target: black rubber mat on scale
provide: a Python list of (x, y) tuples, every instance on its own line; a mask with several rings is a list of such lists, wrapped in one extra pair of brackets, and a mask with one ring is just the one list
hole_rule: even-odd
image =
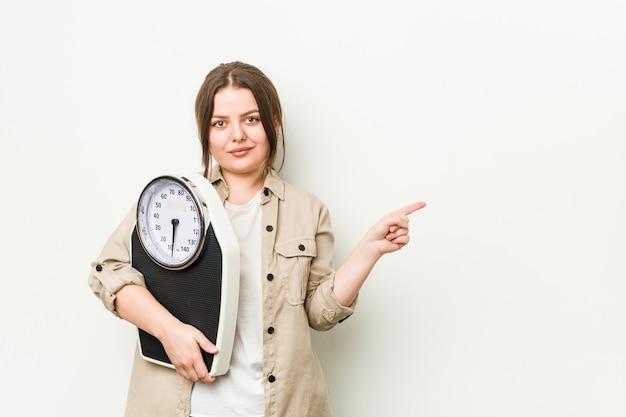
[[(144, 250), (139, 240), (136, 229), (133, 230), (131, 241), (132, 266), (141, 272), (144, 276), (147, 287), (159, 302), (178, 319), (199, 329), (212, 343), (216, 343), (220, 314), (222, 279), (222, 252), (211, 225), (209, 225), (204, 245), (201, 253), (194, 263), (185, 269), (173, 271), (163, 268), (153, 261)], [(155, 337), (139, 328), (139, 340), (141, 347), (142, 355), (153, 360), (172, 365), (160, 341)], [(203, 351), (204, 358), (208, 369), (211, 370), (213, 355)]]

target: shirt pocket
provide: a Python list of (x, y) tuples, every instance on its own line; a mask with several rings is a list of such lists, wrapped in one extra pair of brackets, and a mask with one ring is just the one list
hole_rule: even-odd
[(304, 303), (309, 276), (311, 268), (311, 263), (316, 255), (316, 244), (314, 238), (304, 237), (278, 243), (275, 246), (279, 268), (283, 296), (288, 303), (292, 305), (300, 305)]

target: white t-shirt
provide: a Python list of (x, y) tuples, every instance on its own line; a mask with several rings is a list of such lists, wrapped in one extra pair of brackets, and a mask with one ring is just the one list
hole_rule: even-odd
[(241, 255), (240, 262), (240, 289), (236, 330), (230, 366), (227, 374), (220, 376), (211, 384), (195, 383), (191, 394), (191, 417), (263, 417), (265, 408), (263, 381), (263, 339), (261, 271), (261, 216), (260, 193), (255, 198), (243, 205), (235, 205), (225, 201), (225, 208), (239, 243)]

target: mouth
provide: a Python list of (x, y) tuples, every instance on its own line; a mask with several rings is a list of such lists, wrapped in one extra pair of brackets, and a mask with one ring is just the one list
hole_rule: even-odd
[(236, 148), (229, 151), (230, 154), (236, 156), (242, 156), (248, 153), (252, 148), (250, 147), (238, 147), (240, 148)]

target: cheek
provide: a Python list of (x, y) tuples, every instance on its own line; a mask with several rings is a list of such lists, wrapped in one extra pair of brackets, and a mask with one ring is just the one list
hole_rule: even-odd
[(218, 151), (218, 152), (225, 146), (223, 145), (227, 142), (223, 139), (225, 135), (223, 135), (218, 132), (210, 132), (209, 135), (209, 149), (213, 152)]
[(258, 146), (262, 148), (265, 152), (267, 154), (269, 154), (270, 146), (269, 141), (263, 130), (262, 135), (259, 135), (260, 139), (256, 141), (257, 145)]

